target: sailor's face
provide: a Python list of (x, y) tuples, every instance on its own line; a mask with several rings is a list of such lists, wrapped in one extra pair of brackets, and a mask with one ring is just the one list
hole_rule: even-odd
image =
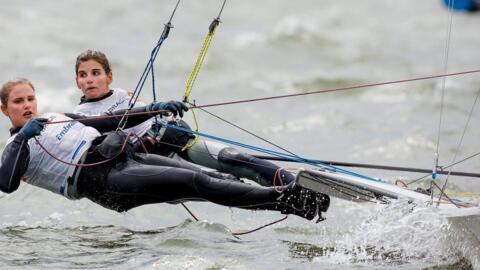
[(76, 81), (78, 87), (83, 93), (86, 99), (89, 100), (102, 97), (109, 92), (109, 86), (112, 81), (112, 74), (111, 72), (107, 74), (101, 64), (92, 59), (87, 61), (83, 62), (79, 65), (77, 74)]
[(29, 84), (18, 84), (12, 88), (9, 94), (7, 104), (1, 106), (2, 112), (11, 120), (13, 128), (21, 127), (30, 119), (37, 116), (37, 103), (34, 91)]

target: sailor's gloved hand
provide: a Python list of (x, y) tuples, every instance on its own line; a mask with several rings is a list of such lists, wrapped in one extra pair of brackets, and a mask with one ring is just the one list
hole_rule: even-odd
[(48, 120), (49, 119), (43, 118), (33, 118), (29, 120), (28, 120), (26, 124), (21, 128), (17, 135), (26, 140), (27, 140), (35, 136), (40, 135), (40, 134)]
[(164, 102), (160, 102), (150, 105), (152, 106), (146, 107), (151, 111), (160, 111), (160, 115), (164, 116), (168, 116), (168, 113), (171, 112), (175, 116), (180, 115), (178, 116), (183, 117), (183, 113), (185, 110), (185, 112), (189, 110), (189, 109), (185, 103), (177, 101), (173, 101)]

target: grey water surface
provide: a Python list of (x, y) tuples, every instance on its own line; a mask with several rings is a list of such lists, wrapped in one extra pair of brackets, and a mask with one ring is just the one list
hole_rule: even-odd
[[(71, 201), (35, 187), (22, 185), (18, 191), (9, 195), (0, 193), (0, 269), (471, 269), (480, 269), (479, 257), (468, 252), (479, 247), (466, 242), (459, 230), (433, 209), (412, 210), (407, 202), (399, 201), (390, 205), (358, 204), (333, 199), (326, 221), (316, 224), (291, 215), (286, 221), (236, 239), (231, 233), (254, 228), (283, 217), (279, 213), (231, 209), (207, 203), (188, 203), (189, 208), (202, 220), (196, 223), (179, 205), (149, 205), (121, 214), (104, 209), (87, 200)], [(264, 1), (231, 0), (226, 4), (221, 21), (191, 95), (197, 104), (208, 104), (392, 81), (480, 69), (480, 14), (455, 13), (451, 16), (438, 0), (377, 1), (271, 0)], [(402, 83), (344, 91), (214, 107), (210, 111), (301, 156), (319, 159), (425, 168), (432, 169), (438, 134), (443, 83), (445, 87), (439, 145), (440, 163), (444, 166), (480, 151), (480, 107), (476, 105), (455, 161), (454, 157), (480, 85), (480, 74), (474, 74)], [(75, 84), (74, 64), (77, 55), (85, 49), (101, 50), (109, 56), (114, 72), (113, 87), (134, 89), (176, 1), (112, 1), (73, 0), (67, 1), (0, 0), (0, 82), (22, 76), (29, 78), (36, 86), (40, 112), (72, 110), (81, 95)], [(183, 0), (172, 21), (174, 27), (159, 52), (154, 67), (157, 94), (161, 100), (182, 99), (186, 81), (213, 18), (217, 16), (222, 0)], [(205, 113), (197, 112), (201, 132), (274, 150), (278, 149)], [(451, 177), (449, 187), (452, 193), (474, 193), (467, 200), (479, 203), (480, 179)], [(355, 170), (362, 173), (392, 181), (414, 179), (423, 175), (403, 172)], [(479, 156), (455, 166), (455, 170), (480, 172)], [(0, 146), (8, 139), (9, 120), (1, 116)], [(152, 100), (151, 81), (147, 81), (141, 97), (148, 102)], [(286, 167), (310, 167), (297, 164), (281, 164)], [(190, 124), (193, 120), (190, 113), (185, 118)], [(446, 45), (449, 53), (445, 64)]]

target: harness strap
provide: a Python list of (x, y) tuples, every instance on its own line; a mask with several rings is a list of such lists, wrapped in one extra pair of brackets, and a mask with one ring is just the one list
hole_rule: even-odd
[[(67, 180), (66, 188), (64, 192), (64, 195), (68, 198), (74, 199), (78, 199), (77, 188), (77, 186), (78, 178), (82, 169), (82, 166), (76, 166), (72, 176), (68, 177)], [(89, 151), (85, 151), (82, 155), (78, 163), (79, 165), (83, 165), (87, 156), (88, 152)]]

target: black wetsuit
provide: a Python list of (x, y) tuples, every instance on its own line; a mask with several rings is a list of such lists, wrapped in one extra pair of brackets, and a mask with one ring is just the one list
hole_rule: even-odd
[[(201, 199), (227, 206), (232, 206), (250, 209), (278, 209), (276, 199), (281, 195), (272, 188), (253, 186), (236, 181), (213, 178), (203, 173), (182, 168), (176, 167), (172, 159), (156, 155), (134, 153), (132, 157), (119, 158), (102, 166), (83, 168), (79, 176), (77, 186), (79, 196), (88, 198), (107, 208), (122, 212), (146, 204), (165, 202), (174, 202), (180, 200)], [(105, 159), (93, 146), (84, 162), (89, 163)]]
[[(160, 140), (153, 144), (146, 142), (146, 138), (152, 135), (148, 134), (143, 137), (144, 144), (146, 145), (149, 152), (164, 156), (170, 156), (174, 153), (188, 161), (209, 167), (208, 163), (202, 163), (201, 160), (195, 159), (190, 155), (198, 155), (202, 152), (203, 157), (217, 160), (215, 166), (218, 171), (231, 174), (241, 178), (246, 178), (254, 181), (263, 186), (271, 186), (280, 183), (278, 173), (281, 169), (281, 183), (288, 184), (295, 180), (295, 176), (289, 172), (283, 170), (277, 165), (271, 162), (253, 156), (247, 153), (238, 150), (232, 147), (224, 146), (213, 159), (213, 155), (208, 153), (208, 147), (202, 150), (198, 149), (184, 149), (186, 145), (192, 141), (195, 137), (192, 133), (183, 130), (192, 130), (184, 120), (174, 120), (167, 123), (173, 127), (167, 127), (162, 135)], [(179, 126), (181, 129), (174, 128)]]
[[(148, 152), (164, 156), (171, 157), (176, 154), (186, 161), (206, 167), (241, 178), (249, 179), (261, 185), (266, 186), (277, 185), (281, 183), (287, 184), (294, 181), (295, 176), (287, 171), (282, 170), (279, 166), (269, 161), (263, 160), (223, 144), (221, 151), (210, 153), (210, 148), (215, 148), (208, 141), (201, 139), (194, 145), (185, 149), (185, 146), (192, 141), (195, 137), (192, 133), (185, 130), (191, 130), (188, 124), (184, 121), (175, 119), (168, 122), (170, 127), (162, 126), (162, 122), (155, 121), (150, 131), (141, 138), (142, 145), (139, 140), (136, 146), (136, 151), (144, 153), (144, 145)], [(130, 98), (126, 91), (120, 89), (111, 90), (102, 97), (88, 100), (83, 96), (76, 109), (83, 114), (88, 114), (87, 108), (95, 108), (98, 113), (98, 108), (102, 108), (106, 111), (110, 111), (114, 108), (121, 108), (125, 106)], [(180, 130), (170, 126), (180, 127), (184, 130)], [(206, 143), (205, 147), (200, 147)]]
[[(168, 158), (156, 155), (135, 153), (129, 143), (122, 153), (118, 155), (123, 141), (126, 137), (125, 133), (118, 131), (98, 138), (92, 142), (83, 164), (88, 164), (112, 158), (112, 160), (99, 166), (83, 167), (76, 167), (79, 172), (75, 187), (77, 192), (71, 195), (75, 198), (81, 198), (85, 197), (107, 208), (121, 212), (146, 204), (195, 199), (203, 199), (222, 205), (253, 209), (279, 210), (285, 213), (293, 213), (312, 220), (316, 215), (328, 208), (328, 197), (301, 190), (297, 186), (289, 188), (281, 194), (273, 188), (254, 186), (236, 181), (213, 178), (201, 172), (183, 168), (182, 164)], [(29, 154), (28, 144), (23, 142), (16, 137), (14, 141), (6, 146), (2, 158), (2, 164), (0, 168), (0, 190), (10, 193), (18, 188), (21, 177), (28, 168)], [(82, 116), (71, 114), (66, 115), (88, 126), (93, 127), (102, 132), (116, 129), (123, 111), (115, 112), (118, 117), (100, 120), (96, 119), (86, 119)], [(152, 116), (142, 115), (128, 117), (127, 127), (133, 126)], [(68, 184), (75, 184), (75, 179), (71, 178)], [(145, 108), (134, 108), (136, 112)]]

